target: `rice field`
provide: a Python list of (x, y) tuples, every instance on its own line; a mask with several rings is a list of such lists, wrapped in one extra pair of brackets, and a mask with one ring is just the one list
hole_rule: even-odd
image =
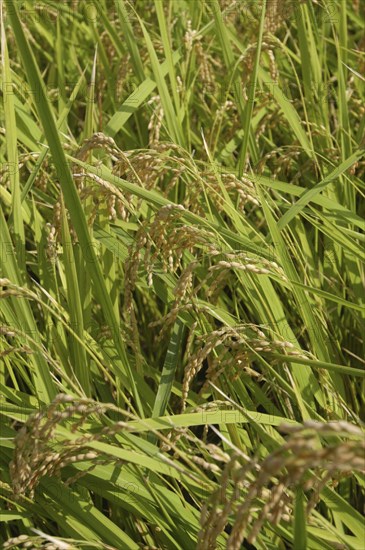
[(0, 542), (3, 549), (198, 550), (365, 550), (365, 456), (364, 431), (365, 411), (365, 237), (365, 64), (364, 1), (326, 0), (119, 0), (1, 1), (0, 199)]

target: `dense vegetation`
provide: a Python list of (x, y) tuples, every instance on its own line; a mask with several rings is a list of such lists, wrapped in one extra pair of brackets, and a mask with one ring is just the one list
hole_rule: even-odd
[(364, 319), (364, 187), (365, 73), (363, 1), (220, 0), (14, 1), (1, 2), (0, 242), (1, 472), (0, 476), (1, 541), (4, 548), (91, 549), (286, 549), (364, 549)]

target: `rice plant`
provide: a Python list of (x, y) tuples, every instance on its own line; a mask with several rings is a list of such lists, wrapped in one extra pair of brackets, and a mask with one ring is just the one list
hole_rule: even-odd
[(364, 549), (365, 423), (364, 269), (365, 73), (363, 1), (217, 0), (15, 1), (1, 0), (0, 253), (0, 415), (0, 539), (3, 548), (136, 550), (285, 549), (305, 550)]

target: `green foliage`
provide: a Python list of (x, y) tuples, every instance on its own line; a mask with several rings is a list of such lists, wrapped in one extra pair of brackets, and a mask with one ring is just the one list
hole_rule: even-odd
[(365, 96), (362, 2), (266, 0), (254, 2), (215, 0), (20, 2), (1, 2), (0, 261), (0, 412), (1, 418), (0, 539), (4, 548), (190, 549), (227, 548), (363, 549), (365, 372), (364, 367), (364, 248)]

